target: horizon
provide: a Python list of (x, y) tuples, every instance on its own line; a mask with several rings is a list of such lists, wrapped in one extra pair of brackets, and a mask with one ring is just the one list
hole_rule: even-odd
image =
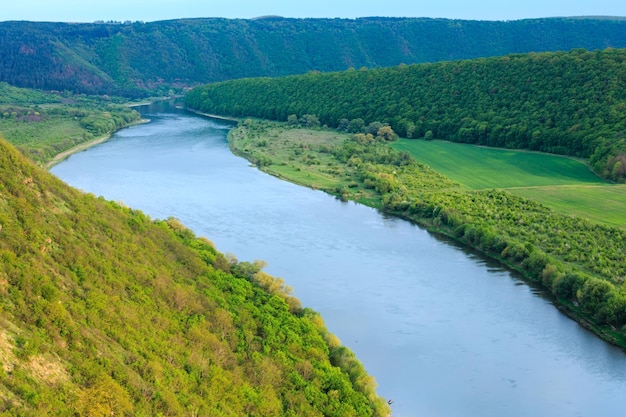
[(385, 19), (421, 19), (440, 20), (463, 21), (505, 22), (529, 20), (556, 19), (569, 19), (626, 20), (626, 16), (610, 15), (571, 15), (520, 18), (516, 19), (480, 19), (458, 18), (419, 16), (385, 16), (377, 15), (353, 17), (295, 17), (276, 15), (261, 15), (263, 16), (247, 17), (243, 18), (233, 17), (209, 16), (165, 18), (156, 20), (108, 20), (100, 19), (91, 21), (37, 20), (16, 19), (8, 20), (0, 20), (0, 23), (17, 22), (40, 23), (83, 24), (118, 24), (149, 23), (155, 23), (167, 21), (188, 20), (216, 19), (237, 20), (287, 19), (302, 20), (314, 19), (323, 20), (356, 20), (380, 18)]
[(232, 0), (227, 3), (223, 2), (195, 0), (110, 0), (105, 4), (99, 1), (81, 0), (61, 0), (51, 3), (47, 0), (24, 0), (4, 5), (1, 21), (57, 22), (62, 23), (125, 22), (153, 22), (157, 21), (202, 18), (220, 18), (249, 20), (272, 16), (290, 19), (355, 19), (373, 17), (444, 19), (455, 20), (504, 21), (551, 18), (626, 18), (626, 2), (619, 3), (614, 0), (598, 0), (592, 3), (573, 2), (564, 0), (533, 0), (503, 3), (498, 0), (484, 0), (477, 3), (468, 3), (461, 0), (441, 0), (435, 4), (431, 2), (417, 0), (408, 4), (403, 0), (369, 0), (337, 2), (333, 0), (319, 0), (314, 3), (297, 3), (290, 0), (274, 0), (262, 3), (251, 0)]

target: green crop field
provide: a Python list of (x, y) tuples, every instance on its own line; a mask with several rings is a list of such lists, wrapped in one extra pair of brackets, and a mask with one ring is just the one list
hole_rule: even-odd
[(558, 211), (582, 217), (594, 221), (613, 226), (626, 227), (626, 185), (610, 185), (606, 186), (576, 186), (542, 187), (511, 189), (511, 193), (538, 201)]
[(419, 161), (427, 164), (432, 168), (471, 189), (502, 188), (586, 184), (607, 184), (607, 182), (596, 176), (584, 163), (567, 157), (515, 150), (507, 150), (441, 141), (436, 140), (432, 141), (403, 139), (392, 145), (399, 150), (408, 151)]
[(595, 222), (615, 226), (626, 227), (626, 186), (610, 184), (593, 174), (585, 164), (577, 160), (565, 157), (524, 151), (498, 149), (441, 141), (409, 140), (403, 139), (393, 144), (396, 149), (408, 151), (418, 160), (470, 189), (480, 189), (491, 188), (508, 189), (511, 193), (535, 200), (562, 213), (583, 217)]

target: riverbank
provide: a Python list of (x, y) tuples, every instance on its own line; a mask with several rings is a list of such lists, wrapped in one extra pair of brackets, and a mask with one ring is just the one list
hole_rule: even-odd
[(185, 110), (198, 115), (204, 116), (210, 118), (228, 121), (234, 122), (238, 122), (237, 123), (241, 121), (241, 119), (230, 117), (223, 116), (201, 112), (190, 108), (184, 107), (180, 107)]
[[(102, 136), (79, 144), (56, 155), (49, 161), (45, 165), (45, 169), (49, 170), (51, 168), (73, 154), (78, 152), (83, 151), (89, 148), (102, 143), (108, 140), (115, 132), (110, 133)], [(139, 121), (131, 123), (125, 126), (121, 127), (118, 130), (135, 125), (147, 123), (151, 120), (147, 119), (140, 119)]]
[[(86, 142), (81, 143), (56, 155), (49, 161), (45, 163), (44, 167), (48, 170), (68, 157), (75, 153), (80, 152), (107, 141), (115, 132), (110, 133)], [(184, 109), (198, 115), (206, 117), (233, 122), (239, 122), (239, 119), (200, 112), (189, 109)], [(150, 119), (141, 119), (139, 120), (128, 124), (119, 128), (116, 131), (132, 126), (150, 122)], [(131, 108), (149, 105), (156, 101), (144, 101), (146, 102), (132, 103), (128, 105)], [(165, 98), (157, 101), (165, 101), (171, 98)]]
[[(620, 246), (610, 239), (606, 240), (607, 233), (623, 235), (623, 231), (589, 224), (583, 220), (557, 214), (533, 201), (517, 197), (500, 190), (468, 191), (456, 186), (442, 185), (444, 180), (431, 174), (418, 179), (419, 173), (405, 174), (399, 164), (379, 163), (372, 159), (380, 157), (355, 153), (341, 160), (341, 154), (346, 151), (341, 140), (323, 142), (320, 131), (292, 129), (284, 125), (261, 122), (245, 124), (229, 134), (230, 147), (233, 152), (247, 159), (265, 172), (296, 184), (322, 190), (345, 200), (352, 200), (418, 224), (434, 232), (441, 233), (498, 261), (521, 274), (528, 283), (541, 289), (559, 310), (609, 343), (626, 349), (626, 339), (620, 331), (626, 308), (620, 307), (624, 299), (618, 289), (619, 278), (613, 283), (610, 276), (620, 276)], [(585, 259), (585, 246), (594, 248), (595, 257), (612, 263), (600, 271), (592, 259)], [(602, 293), (594, 295), (594, 288)], [(560, 231), (556, 236), (551, 230)]]
[(551, 303), (555, 307), (563, 314), (597, 336), (604, 341), (620, 348), (626, 352), (626, 337), (610, 327), (598, 325), (592, 317), (583, 311), (578, 304), (569, 300), (560, 299), (552, 294), (542, 283), (538, 278), (529, 274), (522, 263), (514, 263), (504, 258), (498, 253), (483, 250), (465, 239), (459, 238), (453, 229), (440, 226), (434, 226), (432, 219), (423, 218), (419, 219), (405, 216), (401, 214), (383, 210), (386, 213), (403, 219), (416, 224), (424, 228), (430, 232), (444, 236), (472, 249), (484, 256), (496, 261), (505, 266), (509, 269), (520, 274), (525, 283), (543, 294)]

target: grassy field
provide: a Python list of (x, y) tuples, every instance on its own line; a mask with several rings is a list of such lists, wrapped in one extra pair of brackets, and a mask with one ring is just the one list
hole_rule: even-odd
[(626, 186), (613, 185), (598, 177), (582, 162), (566, 157), (523, 151), (498, 149), (440, 141), (408, 140), (404, 139), (392, 144), (397, 149), (410, 152), (415, 158), (466, 187), (473, 190), (491, 188), (506, 189), (515, 194), (535, 200), (562, 213), (583, 217), (595, 222), (615, 226), (626, 227)]
[[(440, 141), (408, 140), (404, 139), (393, 143), (394, 148), (409, 152), (419, 161), (425, 163), (438, 172), (459, 183), (467, 190), (496, 189), (505, 189), (514, 194), (535, 200), (559, 212), (584, 218), (598, 223), (626, 228), (626, 186), (611, 184), (595, 175), (583, 162), (567, 157), (515, 150), (506, 150)], [(252, 156), (263, 170), (275, 176), (323, 190), (333, 190), (350, 186), (355, 174), (351, 168), (334, 160), (328, 149), (345, 140), (346, 136), (335, 131), (285, 128), (277, 124), (259, 128), (259, 124), (236, 139), (237, 151)], [(353, 199), (364, 202), (372, 196), (362, 190)]]
[(249, 155), (258, 160), (268, 157), (281, 163), (260, 163), (263, 170), (278, 177), (289, 178), (290, 181), (301, 184), (307, 184), (313, 188), (324, 189), (334, 188), (343, 184), (337, 177), (336, 172), (331, 172), (333, 168), (332, 156), (324, 152), (308, 152), (312, 150), (317, 151), (324, 147), (331, 147), (336, 143), (341, 142), (346, 138), (341, 134), (330, 130), (287, 129), (274, 124), (271, 128), (258, 134), (241, 135), (236, 138), (237, 151)]
[(625, 228), (626, 224), (626, 185), (610, 185), (606, 186), (580, 186), (540, 187), (509, 189), (511, 193), (538, 201), (558, 211), (577, 216), (605, 224)]
[(410, 152), (415, 158), (441, 173), (471, 189), (501, 188), (591, 184), (607, 184), (607, 182), (598, 177), (583, 163), (573, 159), (560, 156), (531, 152), (490, 148), (442, 141), (410, 140), (404, 139), (392, 144), (396, 149)]
[(85, 133), (85, 129), (81, 127), (79, 121), (67, 117), (51, 119), (36, 123), (29, 123), (12, 120), (0, 119), (0, 130), (6, 139), (17, 146), (22, 146), (31, 149), (36, 149), (48, 145), (54, 145), (69, 139), (73, 139), (79, 141)]
[(50, 159), (56, 154), (63, 150), (68, 149), (92, 136), (82, 126), (81, 128), (79, 121), (68, 117), (58, 117), (39, 122), (28, 123), (14, 120), (0, 119), (0, 135), (34, 160), (41, 164)]

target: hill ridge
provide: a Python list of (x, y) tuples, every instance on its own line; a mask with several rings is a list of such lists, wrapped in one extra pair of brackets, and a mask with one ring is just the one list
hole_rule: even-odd
[(4, 58), (0, 63), (0, 80), (16, 86), (94, 94), (115, 94), (130, 97), (169, 93), (193, 85), (238, 78), (265, 76), (279, 76), (316, 71), (328, 72), (364, 67), (373, 68), (407, 64), (465, 59), (531, 52), (560, 51), (582, 48), (590, 50), (626, 47), (626, 20), (619, 18), (552, 18), (503, 21), (485, 21), (431, 18), (371, 17), (353, 19), (312, 18), (308, 19), (273, 17), (260, 19), (196, 18), (152, 22), (110, 23), (0, 22), (0, 52)]

